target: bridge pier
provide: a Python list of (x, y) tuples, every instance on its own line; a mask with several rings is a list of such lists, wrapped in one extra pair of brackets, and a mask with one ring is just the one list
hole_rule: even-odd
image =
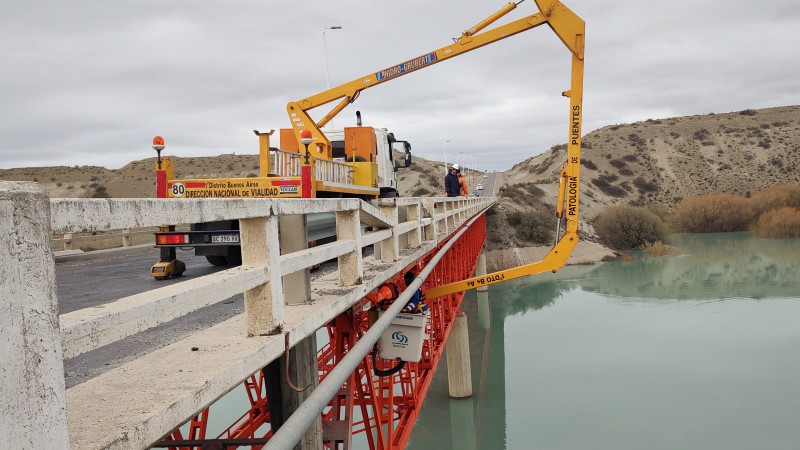
[(467, 316), (460, 310), (456, 315), (453, 322), (451, 331), (446, 346), (446, 353), (448, 373), (449, 391), (450, 396), (454, 398), (464, 398), (472, 396), (471, 364), (470, 359)]
[(63, 357), (55, 283), (55, 267), (51, 246), (50, 203), (44, 189), (37, 183), (0, 182), (0, 266), (3, 272), (3, 281), (0, 287), (0, 328), (5, 336), (0, 341), (0, 352), (3, 368), (0, 372), (0, 439), (3, 449), (69, 449)]

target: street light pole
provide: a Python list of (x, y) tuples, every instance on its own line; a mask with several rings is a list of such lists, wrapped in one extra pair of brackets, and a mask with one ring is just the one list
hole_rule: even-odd
[[(326, 87), (329, 91), (330, 88), (329, 75), (328, 59), (326, 37), (326, 30), (340, 30), (343, 28), (340, 26), (333, 26), (329, 27), (323, 27), (323, 39), (324, 53), (325, 63), (326, 83)], [(332, 127), (332, 119), (329, 122), (330, 127)]]
[(446, 149), (446, 145), (448, 142), (452, 142), (449, 140), (445, 140), (443, 144), (444, 161), (445, 171), (446, 175), (448, 173), (447, 158)]
[(327, 89), (330, 89), (329, 77), (328, 58), (327, 50), (326, 35), (326, 30), (340, 30), (343, 28), (340, 26), (333, 26), (329, 27), (323, 27), (323, 37), (324, 53), (325, 59), (326, 81), (326, 85)]

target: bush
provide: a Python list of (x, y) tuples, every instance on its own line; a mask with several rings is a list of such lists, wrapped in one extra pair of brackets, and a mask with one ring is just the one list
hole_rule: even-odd
[(800, 184), (785, 183), (766, 188), (758, 192), (752, 196), (752, 203), (755, 210), (755, 214), (758, 215), (770, 209), (782, 207), (787, 207), (800, 208)]
[(762, 214), (755, 223), (752, 228), (752, 233), (760, 237), (777, 238), (800, 238), (800, 209), (791, 207), (779, 207), (767, 211)]
[(591, 179), (591, 184), (595, 185), (597, 188), (606, 194), (615, 197), (623, 197), (626, 195), (626, 191), (622, 187), (617, 186), (610, 183), (614, 181), (618, 178), (616, 175), (602, 175), (597, 178), (592, 180)]
[(669, 234), (667, 225), (656, 215), (643, 208), (624, 205), (613, 205), (604, 210), (596, 217), (594, 225), (596, 232), (602, 243), (618, 250), (640, 248), (649, 243), (666, 240)]
[(507, 219), (509, 224), (515, 228), (517, 232), (517, 236), (533, 244), (548, 244), (552, 243), (553, 235), (553, 222), (552, 215), (547, 213), (534, 210), (530, 210), (522, 212), (515, 212), (508, 214)]
[(659, 190), (658, 184), (652, 181), (647, 181), (641, 177), (637, 177), (633, 182), (634, 186), (638, 189), (640, 193), (655, 192)]
[(728, 193), (712, 193), (680, 201), (674, 206), (670, 221), (675, 231), (700, 233), (719, 232), (746, 231), (754, 216), (754, 211), (748, 199)]
[(657, 241), (652, 243), (647, 243), (641, 248), (646, 255), (654, 257), (663, 256), (678, 255), (678, 250), (660, 241)]

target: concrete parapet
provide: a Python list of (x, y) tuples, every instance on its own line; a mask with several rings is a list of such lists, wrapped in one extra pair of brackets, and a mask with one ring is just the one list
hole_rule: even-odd
[(0, 288), (0, 329), (4, 335), (0, 342), (0, 354), (2, 361), (0, 378), (0, 447), (11, 449), (68, 449), (66, 402), (62, 352), (55, 284), (55, 267), (51, 248), (50, 215), (49, 202), (44, 189), (36, 183), (0, 181), (0, 269), (3, 273)]

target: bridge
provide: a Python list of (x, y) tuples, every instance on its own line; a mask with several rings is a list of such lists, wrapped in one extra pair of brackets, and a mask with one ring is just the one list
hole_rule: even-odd
[[(374, 356), (374, 344), (408, 299), (421, 285), (432, 288), (467, 278), (475, 272), (486, 234), (484, 213), (494, 202), (493, 197), (384, 199), (371, 203), (355, 199), (276, 200), (272, 199), (49, 199), (37, 183), (0, 182), (0, 266), (3, 270), (0, 354), (5, 364), (0, 374), (0, 448), (97, 449), (182, 448), (293, 448), (298, 441), (303, 448), (349, 448), (354, 434), (364, 433), (370, 448), (404, 448), (450, 332), (458, 323), (462, 292), (426, 299), (430, 308), (421, 360), (400, 365)], [(236, 219), (240, 224), (243, 265), (168, 284), (150, 281), (147, 290), (60, 314), (51, 237), (56, 234), (106, 231)], [(64, 378), (64, 360), (84, 355), (223, 302), (243, 293), (245, 311), (68, 388)], [(230, 425), (218, 436), (206, 436), (210, 405), (238, 386), (245, 389), (250, 406), (241, 417), (229, 418)], [(368, 295), (390, 280), (398, 283), (410, 269), (417, 277), (381, 317), (375, 319)], [(308, 248), (304, 230), (307, 214), (335, 213), (336, 241)], [(112, 290), (118, 281), (100, 268), (85, 284)], [(334, 267), (313, 274), (310, 269), (322, 263)]]

